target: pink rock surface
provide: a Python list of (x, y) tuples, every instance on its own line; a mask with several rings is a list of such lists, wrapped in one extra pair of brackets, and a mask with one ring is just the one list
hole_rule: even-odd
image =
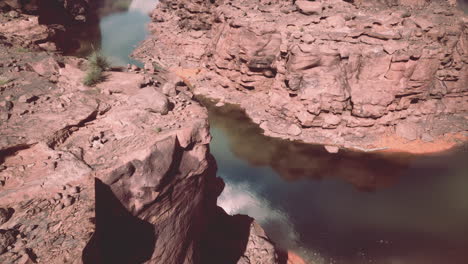
[[(276, 263), (277, 255), (274, 245), (247, 216), (240, 217), (251, 221), (249, 225), (244, 225), (223, 212), (216, 205), (216, 200), (222, 189), (222, 183), (216, 176), (216, 163), (209, 152), (210, 137), (206, 109), (192, 99), (193, 95), (189, 88), (180, 84), (180, 80), (173, 75), (147, 73), (105, 72), (106, 80), (93, 87), (82, 85), (86, 60), (62, 57), (45, 53), (21, 53), (2, 45), (0, 60), (5, 62), (0, 68), (0, 72), (11, 81), (1, 86), (0, 96), (1, 110), (5, 114), (0, 124), (0, 263), (169, 263), (201, 263), (200, 258), (210, 261), (214, 258), (210, 253), (216, 248), (238, 259), (263, 259), (269, 263)], [(219, 216), (227, 221), (217, 226), (222, 232), (236, 227), (240, 234), (222, 242), (212, 240), (213, 224)], [(228, 247), (229, 243), (241, 245), (236, 251)], [(225, 263), (221, 255), (220, 262)]]
[[(467, 16), (450, 1), (365, 1), (324, 0), (320, 1), (232, 1), (228, 3), (190, 2), (179, 0), (174, 2), (162, 1), (153, 13), (153, 22), (150, 27), (154, 37), (148, 39), (134, 54), (144, 60), (159, 60), (162, 66), (201, 70), (200, 74), (187, 79), (196, 89), (196, 93), (241, 105), (256, 123), (267, 121), (269, 125), (262, 125), (267, 135), (318, 143), (345, 146), (363, 146), (370, 145), (384, 135), (393, 134), (398, 123), (412, 120), (435, 137), (450, 133), (465, 133), (468, 129), (466, 120), (468, 111), (467, 36)], [(275, 131), (274, 127), (289, 126), (294, 123), (302, 127), (302, 133), (285, 133), (288, 129)], [(443, 130), (430, 130), (444, 124)], [(198, 31), (197, 38), (190, 37)], [(364, 133), (364, 138), (355, 136)]]

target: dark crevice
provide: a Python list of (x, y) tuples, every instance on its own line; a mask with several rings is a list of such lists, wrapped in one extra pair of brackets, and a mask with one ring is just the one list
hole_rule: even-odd
[(142, 263), (151, 259), (158, 237), (156, 229), (153, 225), (134, 216), (123, 206), (110, 187), (97, 178), (95, 179), (96, 219), (96, 227), (95, 232), (83, 251), (82, 258), (83, 264), (105, 264), (109, 263), (118, 264), (131, 264)]
[(253, 221), (253, 218), (243, 215), (229, 216), (221, 207), (215, 207), (212, 217), (210, 217), (208, 225), (209, 228), (202, 238), (200, 262), (196, 264), (217, 264), (221, 263), (226, 264), (236, 264), (243, 255), (246, 250), (247, 245), (250, 232), (250, 227)]
[(12, 156), (16, 155), (16, 153), (20, 151), (25, 150), (33, 146), (35, 144), (22, 144), (20, 145), (14, 146), (4, 149), (0, 150), (0, 164), (2, 164), (5, 162), (6, 158)]

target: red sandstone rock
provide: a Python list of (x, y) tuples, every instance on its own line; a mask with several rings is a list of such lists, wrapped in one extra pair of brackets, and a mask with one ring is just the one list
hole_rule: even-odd
[[(460, 123), (467, 115), (468, 105), (466, 100), (468, 83), (467, 64), (467, 36), (466, 15), (454, 7), (452, 2), (408, 0), (357, 1), (261, 1), (257, 2), (231, 1), (230, 5), (203, 1), (190, 4), (191, 8), (185, 8), (187, 0), (161, 2), (152, 16), (165, 18), (155, 21), (150, 27), (155, 37), (147, 40), (141, 47), (141, 60), (159, 59), (165, 65), (186, 68), (204, 68), (198, 76), (191, 76), (188, 80), (195, 88), (197, 93), (216, 98), (226, 98), (226, 102), (240, 104), (256, 123), (266, 122), (262, 126), (269, 135), (325, 144), (342, 145), (367, 145), (385, 134), (395, 132), (394, 127), (405, 119), (425, 120), (430, 119), (431, 123), (420, 122), (425, 130), (445, 124), (437, 134), (441, 135), (451, 132), (462, 132), (467, 130), (466, 122)], [(281, 128), (288, 127), (293, 123), (303, 126), (302, 133), (286, 134)], [(438, 109), (447, 109), (435, 113), (426, 102), (437, 101)], [(363, 138), (353, 136), (357, 128), (367, 135)], [(190, 37), (192, 32), (201, 32), (196, 38)], [(145, 58), (149, 48), (154, 56)], [(195, 5), (199, 13), (190, 13)], [(228, 79), (229, 85), (218, 85)], [(204, 28), (194, 21), (203, 21)]]
[[(222, 188), (216, 176), (216, 164), (209, 152), (210, 137), (206, 109), (192, 100), (193, 94), (173, 75), (151, 75), (154, 80), (140, 90), (140, 82), (149, 76), (125, 72), (105, 72), (106, 80), (95, 87), (82, 86), (83, 71), (81, 59), (54, 57), (46, 53), (17, 53), (14, 49), (2, 46), (0, 50), (0, 61), (6, 61), (5, 72), (17, 65), (32, 65), (19, 72), (10, 71), (11, 83), (0, 91), (1, 111), (8, 115), (0, 126), (0, 232), (0, 263), (30, 263), (38, 261), (42, 263), (200, 263), (202, 252), (213, 250), (215, 243), (229, 251), (229, 243), (249, 246), (233, 252), (231, 256), (238, 259), (276, 263), (276, 250), (259, 226), (251, 221), (246, 225), (236, 222), (234, 217), (224, 215), (225, 223), (216, 226), (222, 230), (237, 229), (240, 234), (222, 244), (217, 241), (206, 240), (213, 228), (209, 223), (216, 222), (218, 209), (215, 202)], [(171, 91), (164, 96), (162, 84), (166, 81), (172, 85)], [(215, 263), (227, 263), (221, 255)], [(56, 82), (49, 82), (50, 75), (58, 77)]]

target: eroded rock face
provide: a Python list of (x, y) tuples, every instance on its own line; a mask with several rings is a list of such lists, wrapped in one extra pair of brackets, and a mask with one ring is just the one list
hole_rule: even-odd
[(14, 231), (10, 230), (0, 230), (0, 254), (4, 253), (7, 249), (9, 247), (13, 244), (16, 240), (15, 236)]
[[(227, 263), (222, 255), (217, 258), (206, 253), (219, 249), (228, 254), (233, 263), (247, 259), (263, 259), (265, 263), (277, 263), (277, 253), (273, 244), (251, 218), (244, 216), (231, 217), (216, 206), (216, 201), (223, 188), (222, 180), (216, 177), (216, 163), (209, 152), (210, 136), (206, 109), (192, 99), (193, 93), (173, 75), (156, 75), (151, 72), (103, 72), (107, 80), (91, 88), (82, 84), (87, 63), (82, 59), (62, 57), (45, 52), (23, 53), (8, 46), (0, 48), (0, 74), (2, 81), (0, 88), (0, 105), (1, 109), (0, 136), (0, 263), (151, 263), (187, 264), (216, 263)], [(217, 223), (216, 231), (238, 230), (239, 234), (227, 239), (213, 241), (215, 232), (213, 223)], [(235, 221), (239, 218), (250, 220), (248, 225)], [(245, 245), (235, 250), (230, 249), (231, 244)], [(222, 217), (223, 223), (216, 221)], [(162, 90), (170, 91), (165, 95)]]
[(0, 7), (4, 9), (10, 9), (15, 10), (29, 14), (42, 15), (46, 13), (51, 12), (55, 12), (55, 20), (59, 17), (67, 17), (67, 19), (75, 20), (80, 21), (85, 21), (90, 11), (90, 5), (88, 0), (49, 1), (45, 1), (29, 0), (25, 1), (19, 0), (4, 0)]
[[(185, 68), (203, 68), (202, 73), (189, 79), (199, 93), (242, 105), (255, 122), (261, 124), (267, 135), (335, 145), (363, 145), (374, 141), (383, 136), (395, 133), (396, 126), (404, 120), (421, 123), (421, 129), (436, 137), (446, 134), (466, 131), (468, 80), (466, 56), (468, 39), (467, 16), (450, 1), (348, 1), (334, 0), (312, 1), (238, 1), (220, 2), (163, 1), (154, 12), (151, 30), (158, 39), (149, 39), (135, 54), (147, 60), (159, 59), (162, 65)], [(301, 126), (302, 132), (289, 133), (287, 128), (294, 124)], [(432, 130), (444, 123), (444, 129)]]
[(97, 21), (98, 6), (101, 1), (76, 0), (57, 1), (59, 0), (46, 1), (26, 0), (5, 0), (0, 2), (0, 12), (3, 14), (0, 17), (0, 42), (4, 37), (10, 43), (26, 52), (30, 50), (40, 51), (39, 50), (69, 52), (85, 47), (81, 47), (83, 38), (101, 38)]

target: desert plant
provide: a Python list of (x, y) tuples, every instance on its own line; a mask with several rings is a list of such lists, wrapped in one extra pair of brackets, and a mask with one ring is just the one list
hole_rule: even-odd
[(0, 86), (2, 86), (10, 82), (12, 80), (10, 79), (5, 77), (1, 77), (0, 75)]
[(18, 47), (17, 49), (16, 47), (16, 52), (23, 53), (27, 53), (32, 51), (28, 49), (23, 47)]
[(102, 53), (94, 51), (88, 58), (88, 63), (89, 61), (90, 66), (95, 66), (100, 68), (103, 70), (108, 67), (109, 67), (109, 63), (108, 63), (107, 59)]
[(113, 3), (113, 9), (117, 10), (118, 11), (126, 11), (128, 10), (131, 3), (131, 1), (125, 0), (118, 0)]
[(152, 62), (153, 68), (157, 71), (164, 71), (164, 67), (160, 64), (156, 62)]
[(109, 68), (109, 64), (105, 56), (98, 52), (93, 52), (88, 58), (88, 66), (85, 77), (83, 81), (83, 84), (87, 86), (91, 86), (96, 84), (102, 81), (103, 79), (102, 73), (108, 66)]
[(100, 68), (95, 66), (91, 66), (86, 72), (85, 79), (84, 77), (83, 84), (87, 86), (91, 86), (96, 84), (102, 81), (102, 74), (103, 70)]

